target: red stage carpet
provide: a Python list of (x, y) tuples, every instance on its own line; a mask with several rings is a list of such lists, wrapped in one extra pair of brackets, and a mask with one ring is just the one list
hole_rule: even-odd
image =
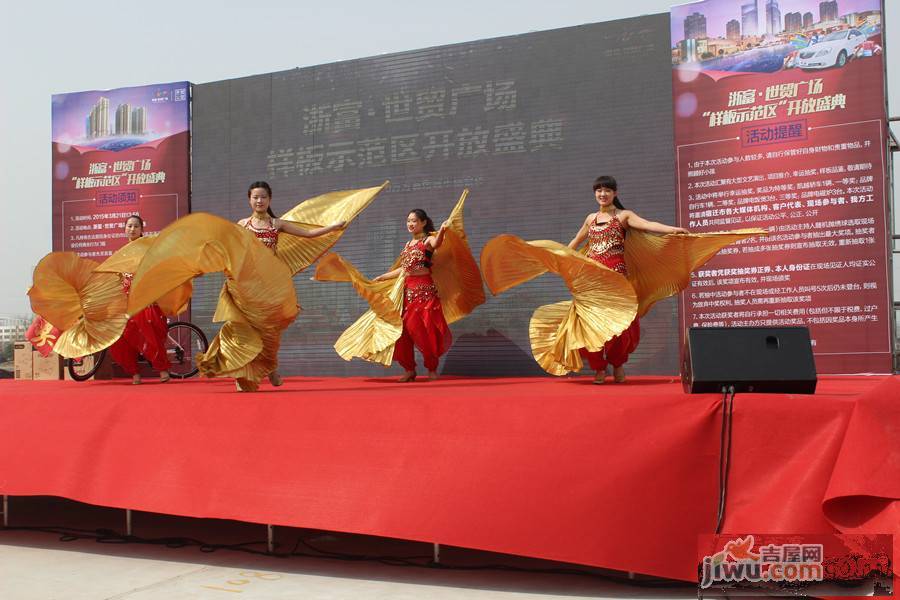
[[(588, 378), (456, 379), (398, 385), (391, 379), (337, 379), (289, 378), (283, 388), (238, 395), (230, 381), (193, 381), (133, 386), (126, 382), (1, 382), (0, 391), (0, 494), (55, 495), (99, 505), (199, 517), (211, 517), (404, 538), (578, 563), (696, 581), (696, 535), (714, 530), (721, 412), (719, 395), (688, 395), (670, 378), (634, 378), (625, 385), (592, 386)], [(900, 377), (825, 377), (816, 396), (738, 394), (735, 404), (732, 464), (725, 532), (800, 533), (844, 531), (900, 534)]]

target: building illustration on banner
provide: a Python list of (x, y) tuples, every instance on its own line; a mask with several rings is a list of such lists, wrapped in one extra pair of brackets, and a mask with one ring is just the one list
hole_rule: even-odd
[(114, 128), (110, 128), (109, 112), (110, 100), (102, 95), (86, 118), (85, 125), (85, 138), (89, 139), (126, 136), (131, 135), (144, 136), (150, 133), (148, 126), (148, 109), (142, 106), (133, 106), (126, 102), (118, 105), (115, 112)]
[(844, 66), (852, 60), (880, 54), (882, 50), (878, 41), (871, 39), (882, 32), (882, 13), (871, 0), (829, 0), (818, 2), (807, 0), (750, 0), (741, 4), (716, 2), (700, 7), (694, 4), (673, 8), (672, 39), (672, 62), (675, 67), (696, 70), (730, 72), (773, 72), (788, 68), (819, 69)]
[(86, 149), (97, 149), (117, 152), (128, 148), (169, 137), (187, 129), (186, 122), (183, 116), (188, 97), (187, 83), (158, 85), (54, 95), (52, 104), (53, 122), (53, 142)]

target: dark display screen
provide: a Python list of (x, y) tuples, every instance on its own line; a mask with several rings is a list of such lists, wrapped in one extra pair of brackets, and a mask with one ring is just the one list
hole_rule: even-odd
[[(246, 191), (250, 182), (264, 178), (274, 187), (273, 208), (279, 215), (303, 199), (333, 190), (374, 186), (389, 178), (392, 184), (349, 228), (335, 249), (370, 277), (386, 272), (408, 238), (404, 223), (409, 209), (424, 208), (438, 225), (447, 216), (464, 188), (471, 189), (466, 208), (466, 229), (476, 259), (487, 240), (501, 233), (568, 243), (595, 205), (591, 188), (594, 177), (606, 173), (618, 178), (620, 201), (646, 218), (673, 224), (675, 216), (669, 14), (655, 15), (433, 48), (198, 85), (193, 88), (192, 210), (214, 213), (235, 221), (249, 214)], [(557, 277), (546, 275), (489, 300), (453, 327), (454, 345), (441, 361), (444, 374), (522, 376), (543, 373), (531, 357), (527, 323), (537, 306), (566, 299), (570, 295)], [(343, 362), (331, 348), (336, 339), (368, 307), (348, 284), (311, 282), (311, 269), (294, 277), (303, 312), (283, 336), (279, 369), (287, 375), (381, 375), (384, 368), (358, 360)], [(674, 299), (659, 303), (641, 322), (642, 342), (629, 362), (631, 373), (676, 373), (679, 361)], [(211, 276), (197, 280), (192, 317), (211, 334), (218, 329), (211, 321), (222, 278)]]

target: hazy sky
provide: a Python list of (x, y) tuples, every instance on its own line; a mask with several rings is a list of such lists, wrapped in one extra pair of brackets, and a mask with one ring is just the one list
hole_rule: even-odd
[[(158, 0), (148, 3), (103, 2), (90, 0), (58, 2), (34, 0), (5, 4), (0, 54), (3, 58), (3, 91), (0, 95), (0, 163), (7, 192), (3, 195), (0, 228), (0, 314), (30, 314), (26, 293), (34, 266), (51, 248), (51, 167), (50, 163), (51, 95), (59, 93), (187, 80), (198, 83), (414, 49), (669, 11), (670, 0), (590, 1), (520, 0), (510, 3), (463, 0), (428, 2), (410, 0), (321, 2), (269, 0), (237, 1)], [(886, 46), (892, 114), (900, 115), (900, 52), (889, 39)], [(900, 30), (900, 0), (887, 1), (886, 34)]]

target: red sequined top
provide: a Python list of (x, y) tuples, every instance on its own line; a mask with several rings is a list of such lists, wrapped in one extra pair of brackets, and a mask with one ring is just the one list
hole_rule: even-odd
[(431, 258), (433, 251), (425, 244), (423, 240), (417, 240), (406, 244), (401, 252), (401, 267), (408, 273), (425, 269), (430, 271), (431, 265)]
[(278, 229), (274, 226), (273, 221), (269, 221), (268, 227), (260, 229), (252, 226), (252, 217), (245, 222), (244, 227), (248, 229), (267, 247), (275, 251), (278, 238)]
[(625, 228), (615, 215), (609, 221), (601, 223), (596, 220), (590, 225), (588, 232), (588, 245), (587, 257), (600, 263), (626, 276), (627, 270), (624, 255)]

